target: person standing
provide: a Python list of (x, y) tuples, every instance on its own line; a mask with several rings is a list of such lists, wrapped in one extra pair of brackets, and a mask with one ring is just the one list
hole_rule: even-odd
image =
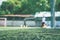
[(46, 19), (44, 15), (42, 18), (42, 22), (41, 27), (46, 28), (47, 27), (46, 23)]

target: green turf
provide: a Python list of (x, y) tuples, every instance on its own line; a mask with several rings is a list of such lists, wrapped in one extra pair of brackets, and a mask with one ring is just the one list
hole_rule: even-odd
[(52, 29), (54, 28), (50, 29), (37, 27), (25, 27), (27, 28), (23, 27), (24, 28), (18, 27), (0, 27), (0, 40), (60, 40), (60, 29)]

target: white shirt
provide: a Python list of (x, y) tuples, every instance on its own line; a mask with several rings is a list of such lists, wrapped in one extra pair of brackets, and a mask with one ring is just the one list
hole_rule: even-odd
[(42, 19), (42, 22), (46, 22), (44, 21), (46, 20), (44, 16)]

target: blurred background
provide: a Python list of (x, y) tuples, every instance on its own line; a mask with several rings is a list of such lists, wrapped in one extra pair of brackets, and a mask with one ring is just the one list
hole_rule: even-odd
[[(51, 11), (50, 0), (0, 0), (0, 18), (7, 18), (6, 24), (7, 26), (14, 26), (15, 27), (16, 26), (17, 27), (17, 26), (21, 26), (21, 25), (27, 25), (27, 26), (35, 27), (35, 26), (40, 26), (42, 20), (42, 18), (44, 14), (47, 14), (45, 16), (47, 16), (46, 18), (46, 24), (50, 26), (51, 25), (51, 14), (49, 13)], [(55, 2), (56, 4), (55, 4), (55, 11), (56, 13), (55, 14), (56, 15), (56, 25), (57, 27), (60, 27), (60, 0), (58, 0)], [(0, 21), (0, 23), (2, 23), (3, 24), (4, 22), (2, 22)], [(43, 14), (41, 15), (41, 14)], [(43, 13), (44, 12), (44, 13)], [(38, 14), (38, 15), (37, 14)], [(40, 14), (40, 15), (39, 15)], [(36, 16), (37, 15), (37, 16)], [(48, 16), (47, 15), (48, 15)], [(1, 19), (0, 20), (1, 20)]]

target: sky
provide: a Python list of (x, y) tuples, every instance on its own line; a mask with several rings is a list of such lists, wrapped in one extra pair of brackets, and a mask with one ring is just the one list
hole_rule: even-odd
[(0, 0), (0, 5), (1, 5), (3, 1), (8, 1), (6, 0)]

